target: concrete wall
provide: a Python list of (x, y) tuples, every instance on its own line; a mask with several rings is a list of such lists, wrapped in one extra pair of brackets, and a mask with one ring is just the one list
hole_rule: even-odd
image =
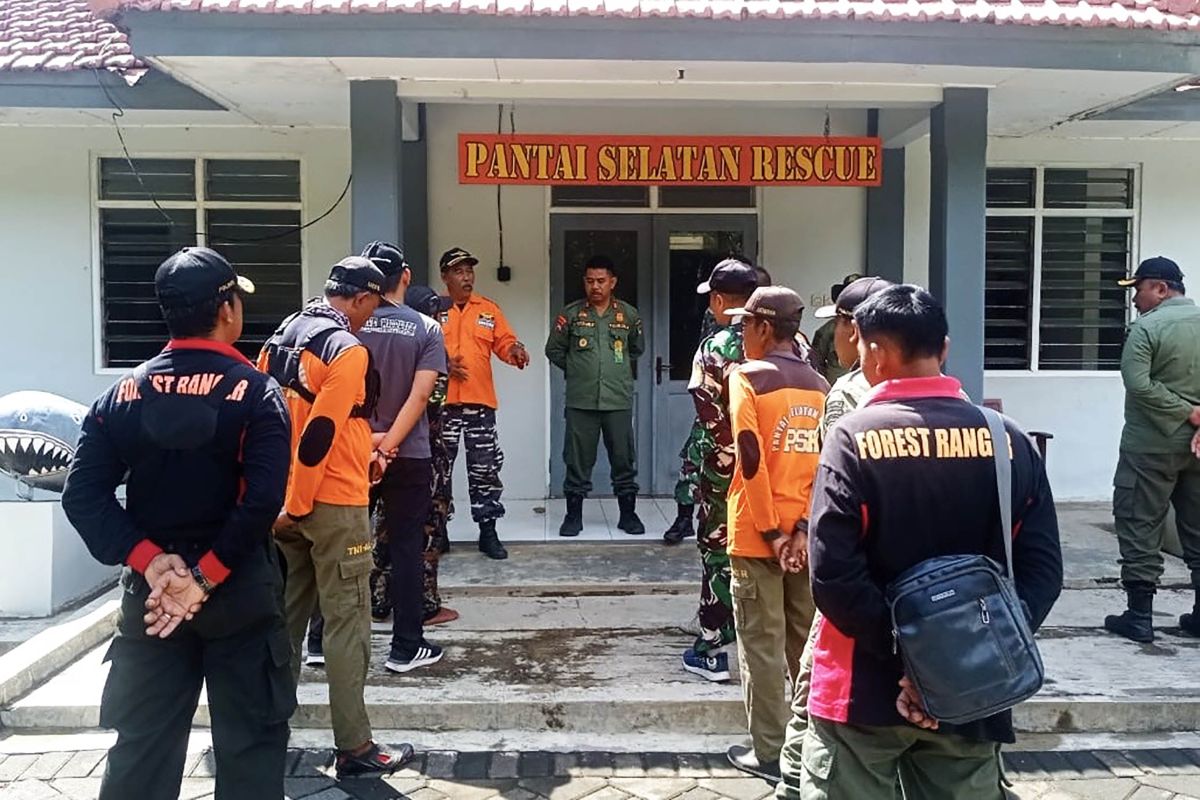
[[(1048, 470), (1056, 498), (1097, 500), (1109, 497), (1123, 418), (1123, 390), (1119, 373), (1024, 372), (992, 371), (985, 376), (985, 395), (1003, 400), (1005, 410), (1027, 429), (1048, 431), (1056, 435), (1048, 451)], [(1161, 253), (1178, 260), (1186, 275), (1195, 276), (1195, 226), (1190, 222), (1191, 211), (1200, 201), (1200, 165), (1194, 157), (1194, 141), (1080, 140), (1053, 138), (992, 138), (989, 143), (989, 164), (1022, 165), (1136, 166), (1140, 168), (1140, 211), (1134, 243), (1134, 261)], [(928, 224), (929, 214), (928, 139), (908, 146), (906, 230), (906, 279), (920, 284), (927, 280)]]

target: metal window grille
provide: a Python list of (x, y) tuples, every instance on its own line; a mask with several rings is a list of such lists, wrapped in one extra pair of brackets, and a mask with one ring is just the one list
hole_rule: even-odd
[(1137, 219), (1135, 170), (1128, 168), (1005, 167), (988, 169), (987, 184), (988, 210), (986, 245), (985, 333), (985, 368), (990, 370), (1099, 371), (1118, 369), (1129, 311), (1128, 296), (1115, 282), (1128, 272), (1133, 262)]
[(237, 347), (252, 359), (280, 319), (297, 308), (302, 300), (302, 278), (300, 166), (296, 160), (244, 159), (135, 159), (136, 173), (124, 158), (100, 158), (98, 162), (98, 202), (101, 368), (128, 368), (148, 359), (161, 349), (168, 337), (155, 297), (153, 279), (158, 265), (179, 248), (192, 245), (209, 246), (226, 256), (239, 272), (256, 283), (256, 294), (246, 302), (244, 333)]

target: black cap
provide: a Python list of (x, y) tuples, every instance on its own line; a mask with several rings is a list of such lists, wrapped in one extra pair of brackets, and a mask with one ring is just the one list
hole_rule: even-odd
[(440, 295), (428, 286), (420, 285), (409, 285), (405, 295), (405, 304), (426, 316), (436, 318), (443, 312), (449, 309), (452, 303), (451, 298)]
[(1146, 279), (1162, 280), (1182, 283), (1184, 279), (1183, 274), (1177, 263), (1167, 257), (1157, 256), (1142, 261), (1134, 273), (1130, 277), (1116, 281), (1119, 285), (1125, 287), (1135, 286), (1139, 281)]
[(215, 299), (233, 290), (237, 290), (247, 294), (254, 294), (254, 285), (250, 280), (237, 275), (230, 263), (216, 251), (202, 247), (186, 247), (167, 258), (158, 268), (155, 274), (155, 288), (160, 306), (175, 308), (191, 306)]
[(852, 319), (854, 310), (870, 297), (894, 285), (891, 281), (876, 277), (861, 277), (844, 286), (838, 294), (835, 303), (821, 307), (813, 313), (816, 318), (825, 319), (840, 315)]
[(332, 267), (329, 276), (329, 280), (357, 288), (364, 292), (372, 293), (380, 296), (382, 302), (391, 305), (397, 305), (383, 296), (383, 285), (385, 281), (385, 277), (381, 269), (366, 258), (359, 256), (349, 256), (340, 261)]
[(362, 257), (366, 258), (379, 268), (386, 278), (402, 273), (405, 269), (410, 269), (410, 265), (406, 262), (403, 252), (398, 246), (385, 242), (375, 241), (368, 244), (361, 253)]
[(763, 319), (800, 322), (805, 305), (799, 295), (789, 288), (781, 286), (766, 286), (755, 289), (743, 307), (731, 309), (726, 312), (729, 316), (736, 317), (754, 316)]
[(836, 302), (841, 292), (848, 286), (855, 281), (863, 277), (861, 273), (851, 273), (844, 278), (841, 282), (832, 286), (830, 295), (831, 301)]
[(740, 296), (749, 296), (758, 286), (758, 276), (755, 268), (740, 260), (731, 258), (719, 262), (713, 269), (708, 280), (701, 283), (696, 290), (698, 294), (705, 294), (714, 291)]
[(445, 271), (461, 264), (465, 264), (473, 267), (479, 263), (477, 259), (464, 249), (456, 247), (446, 251), (439, 260), (440, 270)]

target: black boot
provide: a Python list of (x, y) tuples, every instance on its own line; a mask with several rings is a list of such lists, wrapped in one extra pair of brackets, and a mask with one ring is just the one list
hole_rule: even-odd
[(1139, 643), (1148, 643), (1153, 641), (1154, 637), (1152, 622), (1152, 608), (1155, 589), (1153, 584), (1139, 582), (1126, 584), (1128, 609), (1120, 615), (1110, 615), (1105, 618), (1104, 627), (1109, 631)]
[(665, 533), (663, 537), (665, 543), (672, 545), (680, 543), (685, 539), (695, 535), (693, 520), (694, 506), (690, 504), (677, 504), (677, 516)]
[(479, 523), (480, 536), (478, 546), (480, 551), (489, 558), (496, 560), (506, 560), (509, 554), (497, 536), (495, 519)]
[(1180, 627), (1183, 632), (1190, 635), (1200, 637), (1200, 588), (1197, 589), (1192, 612), (1183, 614), (1179, 618)]
[(636, 493), (618, 496), (620, 515), (617, 528), (631, 535), (641, 535), (645, 533), (645, 527), (635, 511), (636, 499)]
[(560, 526), (559, 533), (560, 537), (574, 537), (579, 535), (583, 529), (582, 512), (583, 495), (566, 495), (567, 512)]

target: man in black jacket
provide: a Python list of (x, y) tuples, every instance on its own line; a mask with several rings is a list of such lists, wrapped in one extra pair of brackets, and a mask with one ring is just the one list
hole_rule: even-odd
[(906, 796), (932, 800), (960, 798), (1000, 800), (999, 744), (1014, 741), (1010, 711), (964, 726), (941, 725), (924, 712), (895, 651), (884, 589), (906, 569), (934, 556), (981, 553), (1004, 562), (1003, 534), (1012, 536), (1016, 588), (1035, 628), (1043, 622), (1062, 588), (1062, 562), (1055, 509), (1042, 461), (1034, 444), (1011, 420), (1005, 420), (1012, 458), (1013, 531), (1001, 531), (990, 436), (983, 414), (962, 397), (959, 382), (940, 373), (948, 343), (946, 316), (937, 301), (919, 287), (906, 285), (887, 288), (858, 307), (854, 313), (861, 365), (873, 389), (827, 436), (815, 482), (810, 527), (810, 564), (815, 602), (824, 616), (816, 635), (808, 730), (803, 746), (804, 771), (800, 795), (804, 800), (893, 798), (898, 774)]
[[(94, 403), (82, 426), (82, 434), (63, 496), (63, 508), (96, 559), (106, 564), (126, 564), (121, 583), (124, 589), (117, 635), (105, 658), (112, 663), (101, 705), (101, 725), (117, 730), (118, 740), (109, 753), (99, 800), (165, 800), (179, 795), (189, 735), (202, 684), (206, 683), (216, 762), (216, 800), (282, 798), (289, 718), (297, 703), (282, 612), (282, 577), (270, 531), (283, 503), (289, 467), (290, 420), (278, 385), (233, 348), (243, 329), (243, 296), (254, 290), (217, 252), (204, 248), (185, 248), (162, 263), (155, 276), (156, 291), (171, 338), (164, 351), (122, 378)], [(114, 492), (127, 473), (127, 502), (123, 508)]]

